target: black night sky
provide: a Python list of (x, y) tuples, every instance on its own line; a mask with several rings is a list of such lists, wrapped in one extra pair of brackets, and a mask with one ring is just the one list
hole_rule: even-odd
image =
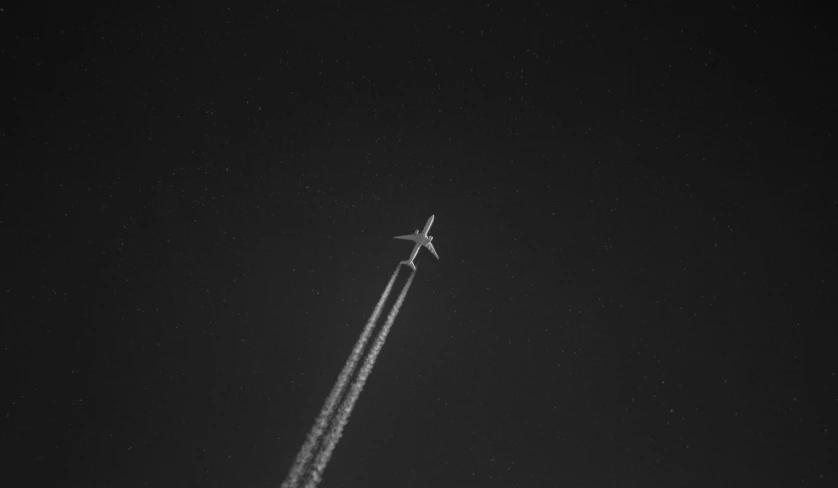
[[(438, 260), (422, 249), (411, 288), (327, 469), (321, 487), (575, 487), (836, 486), (838, 371), (835, 360), (836, 288), (836, 43), (828, 15), (729, 5), (688, 18), (651, 6), (584, 7), (573, 11), (522, 2), (356, 6), (285, 2), (210, 2), (95, 8), (70, 3), (1, 9), (6, 81), (2, 136), (3, 356), (10, 379), (3, 404), (4, 475), (24, 486), (149, 487), (280, 487), (384, 287), (413, 244), (391, 238), (420, 228), (431, 214)], [(402, 266), (390, 304), (411, 272)]]

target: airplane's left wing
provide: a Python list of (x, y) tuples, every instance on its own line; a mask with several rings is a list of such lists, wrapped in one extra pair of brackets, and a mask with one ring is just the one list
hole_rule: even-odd
[(431, 242), (429, 242), (425, 244), (428, 250), (439, 260), (439, 257), (435, 250)]

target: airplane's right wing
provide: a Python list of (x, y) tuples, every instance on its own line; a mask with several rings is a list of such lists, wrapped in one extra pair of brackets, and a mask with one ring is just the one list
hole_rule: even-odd
[(439, 257), (434, 248), (431, 242), (429, 242), (425, 244), (425, 245), (430, 252), (439, 260)]

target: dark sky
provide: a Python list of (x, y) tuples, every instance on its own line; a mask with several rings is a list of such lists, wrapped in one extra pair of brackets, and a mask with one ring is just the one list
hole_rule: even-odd
[[(503, 8), (501, 1), (445, 9), (420, 4), (369, 11), (326, 4), (296, 8), (280, 2), (202, 2), (190, 7), (151, 3), (145, 7), (0, 9), (6, 73), (13, 73), (13, 88), (4, 91), (2, 190), (3, 357), (13, 385), (3, 403), (4, 474), (29, 486), (279, 487), (387, 281), (411, 245), (391, 237), (412, 232), (434, 213), (433, 237), (440, 261), (421, 251), (413, 285), (327, 470), (321, 487), (543, 487), (836, 486), (838, 381), (835, 357), (836, 244), (836, 42), (827, 15), (729, 6), (688, 18), (650, 7), (576, 10)], [(395, 286), (400, 291), (409, 273), (403, 268)]]

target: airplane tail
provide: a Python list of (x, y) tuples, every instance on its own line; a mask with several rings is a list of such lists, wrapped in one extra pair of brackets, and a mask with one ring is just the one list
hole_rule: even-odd
[(400, 261), (400, 264), (403, 264), (408, 266), (412, 268), (414, 272), (415, 270), (416, 272), (416, 267), (414, 263), (406, 260), (404, 261)]

